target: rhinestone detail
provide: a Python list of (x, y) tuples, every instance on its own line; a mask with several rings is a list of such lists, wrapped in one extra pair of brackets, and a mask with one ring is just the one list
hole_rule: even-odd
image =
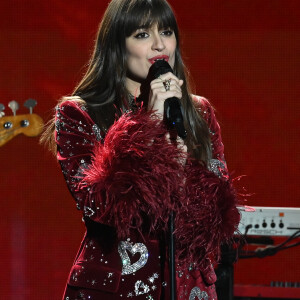
[[(120, 241), (119, 245), (118, 246), (118, 251), (122, 261), (122, 275), (126, 275), (134, 273), (143, 267), (144, 267), (147, 262), (148, 258), (148, 250), (144, 244), (140, 243), (133, 244), (127, 241)], [(132, 264), (128, 255), (128, 251), (129, 252), (133, 255), (139, 253), (140, 257), (138, 261)]]
[(207, 300), (209, 299), (208, 295), (205, 291), (201, 291), (199, 287), (194, 287), (191, 291), (190, 295), (189, 296), (189, 300), (195, 300), (196, 298), (196, 297), (200, 300)]

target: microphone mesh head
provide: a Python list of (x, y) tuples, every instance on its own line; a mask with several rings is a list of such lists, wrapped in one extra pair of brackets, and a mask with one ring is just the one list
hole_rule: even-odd
[(173, 71), (170, 65), (164, 60), (158, 60), (153, 64), (152, 65), (149, 70), (149, 75), (153, 78), (158, 78), (159, 76), (169, 72), (173, 73)]

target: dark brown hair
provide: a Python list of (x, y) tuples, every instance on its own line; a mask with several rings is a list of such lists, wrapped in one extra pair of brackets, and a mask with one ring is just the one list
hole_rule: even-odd
[[(188, 81), (188, 75), (181, 56), (179, 32), (175, 16), (168, 2), (164, 0), (112, 0), (109, 4), (100, 24), (93, 53), (88, 65), (88, 68), (84, 76), (73, 92), (73, 96), (78, 96), (85, 101), (90, 115), (93, 119), (103, 130), (107, 130), (113, 123), (116, 116), (128, 108), (129, 93), (126, 88), (125, 83), (127, 72), (126, 46), (125, 41), (137, 28), (148, 28), (157, 23), (159, 29), (169, 28), (173, 30), (177, 41), (177, 46), (175, 52), (175, 63), (173, 71), (176, 76), (184, 81), (182, 88), (182, 98), (181, 100), (184, 112), (185, 125), (188, 135), (186, 141), (189, 151), (192, 152), (194, 157), (206, 164), (211, 157), (211, 150), (209, 132), (207, 125), (195, 108), (191, 98), (191, 94)], [(44, 133), (42, 140), (47, 143), (53, 145), (53, 135), (54, 127), (52, 123)]]

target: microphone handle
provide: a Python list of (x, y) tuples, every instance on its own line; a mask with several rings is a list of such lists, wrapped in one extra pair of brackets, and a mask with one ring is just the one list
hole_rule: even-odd
[(184, 127), (183, 118), (183, 113), (181, 104), (178, 98), (174, 97), (165, 100), (164, 105), (164, 110), (165, 120), (166, 120), (169, 127), (175, 127), (176, 130), (179, 137), (183, 139), (185, 139), (187, 135), (186, 131)]

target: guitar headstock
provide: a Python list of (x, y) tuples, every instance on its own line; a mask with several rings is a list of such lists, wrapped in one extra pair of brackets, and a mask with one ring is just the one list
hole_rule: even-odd
[(19, 104), (14, 100), (8, 103), (8, 107), (12, 110), (13, 115), (7, 116), (3, 116), (5, 115), (4, 111), (5, 107), (3, 104), (0, 104), (0, 147), (6, 143), (17, 135), (22, 133), (27, 136), (31, 137), (38, 136), (42, 132), (44, 123), (42, 118), (36, 114), (33, 113), (33, 107), (37, 104), (36, 100), (32, 99), (28, 99), (23, 105), (29, 109), (29, 114), (17, 115), (16, 112), (19, 108)]

